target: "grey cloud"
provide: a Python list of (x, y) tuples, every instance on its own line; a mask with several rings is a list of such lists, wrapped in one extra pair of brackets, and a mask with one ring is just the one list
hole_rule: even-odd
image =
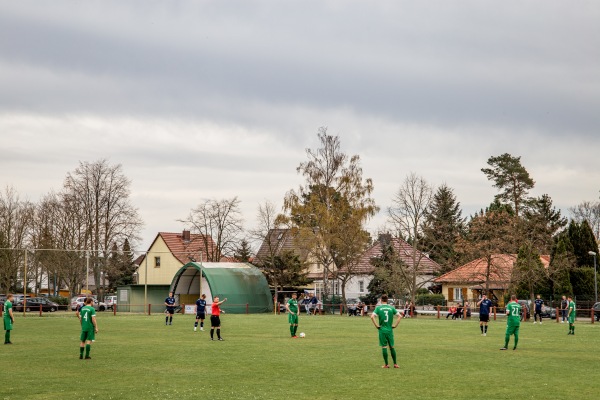
[[(111, 14), (98, 16), (91, 28), (53, 16), (49, 21), (27, 17), (27, 12), (0, 17), (0, 49), (5, 69), (28, 67), (52, 72), (51, 77), (31, 77), (35, 85), (23, 85), (24, 75), (21, 82), (2, 82), (8, 90), (0, 94), (0, 106), (6, 109), (36, 109), (42, 111), (181, 115), (252, 123), (252, 118), (238, 110), (249, 103), (286, 104), (325, 110), (347, 107), (360, 114), (381, 116), (386, 119), (439, 125), (477, 123), (510, 127), (526, 125), (553, 133), (572, 128), (590, 134), (600, 122), (597, 110), (600, 103), (598, 83), (589, 80), (600, 67), (598, 56), (588, 50), (599, 44), (597, 24), (583, 11), (559, 20), (562, 8), (555, 6), (540, 11), (531, 3), (523, 4), (523, 15), (508, 8), (458, 7), (437, 3), (433, 6), (416, 6), (410, 2), (367, 7), (357, 1), (344, 7), (335, 2), (293, 4), (286, 8), (267, 1), (252, 7), (245, 2), (201, 7), (183, 1), (179, 9), (150, 3), (150, 10), (134, 20), (136, 9), (148, 5), (134, 2), (130, 9), (114, 8), (119, 17), (103, 31), (97, 26)], [(161, 36), (152, 32), (152, 19), (156, 21)], [(534, 18), (526, 13), (535, 11), (547, 18)], [(593, 89), (583, 90), (586, 78)], [(269, 122), (271, 115), (256, 116)], [(184, 17), (186, 11), (198, 18)]]

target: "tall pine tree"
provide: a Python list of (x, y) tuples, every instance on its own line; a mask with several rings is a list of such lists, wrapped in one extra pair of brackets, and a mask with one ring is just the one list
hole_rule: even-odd
[(549, 268), (549, 275), (552, 285), (553, 298), (558, 299), (562, 296), (566, 296), (573, 295), (573, 288), (570, 281), (570, 271), (572, 270), (575, 263), (575, 258), (573, 254), (573, 247), (570, 242), (568, 235), (564, 234), (559, 234), (556, 240), (556, 244), (552, 252)]
[(461, 214), (460, 203), (456, 201), (456, 197), (451, 189), (445, 184), (438, 188), (434, 195), (426, 216), (426, 220), (423, 230), (423, 240), (425, 244), (424, 248), (429, 248), (429, 257), (435, 261), (443, 267), (439, 274), (445, 273), (459, 266), (460, 262), (459, 255), (455, 249), (455, 245), (459, 237), (464, 233), (465, 227), (465, 219)]

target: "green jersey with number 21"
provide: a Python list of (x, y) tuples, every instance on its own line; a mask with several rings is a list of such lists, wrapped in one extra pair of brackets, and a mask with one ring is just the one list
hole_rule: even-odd
[(521, 305), (519, 303), (510, 301), (506, 307), (507, 311), (507, 320), (508, 318), (507, 324), (510, 326), (519, 326), (520, 324)]

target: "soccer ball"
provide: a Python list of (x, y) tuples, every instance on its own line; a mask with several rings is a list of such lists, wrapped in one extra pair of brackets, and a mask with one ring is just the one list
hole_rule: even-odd
[(305, 336), (305, 334), (306, 333), (303, 332), (299, 333), (299, 337), (302, 338), (306, 337)]

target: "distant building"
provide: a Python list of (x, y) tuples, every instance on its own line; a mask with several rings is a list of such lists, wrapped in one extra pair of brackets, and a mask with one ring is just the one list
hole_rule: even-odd
[(149, 248), (146, 256), (139, 261), (139, 266), (136, 274), (137, 278), (137, 283), (141, 285), (147, 284), (151, 285), (158, 284), (163, 284), (170, 285), (174, 276), (181, 267), (191, 261), (199, 261), (206, 260), (206, 255), (202, 256), (206, 251), (206, 243), (208, 243), (208, 249), (212, 252), (215, 246), (213, 239), (200, 234), (194, 234), (185, 229), (182, 233), (177, 233), (159, 232)]
[[(397, 238), (392, 238), (391, 235), (380, 235), (379, 239), (362, 255), (353, 271), (357, 274), (346, 283), (346, 296), (349, 298), (356, 298), (368, 294), (367, 288), (374, 276), (375, 268), (372, 262), (375, 259), (381, 257), (383, 241), (390, 240), (396, 254), (405, 264), (410, 266), (412, 262), (413, 247), (404, 240)], [(425, 253), (417, 251), (417, 260), (420, 264), (419, 271), (417, 278), (417, 285), (421, 285), (426, 288), (428, 282), (432, 282), (436, 275), (442, 268), (442, 266), (428, 257)]]
[[(454, 302), (466, 300), (473, 301), (479, 299), (485, 289), (488, 271), (488, 260), (485, 258), (478, 258), (451, 271), (435, 279), (434, 282), (442, 285), (442, 292), (445, 298), (449, 302)], [(517, 254), (495, 254), (490, 257), (489, 278), (489, 288), (490, 292), (489, 297), (500, 306), (504, 306), (504, 296), (507, 292), (510, 286), (513, 268), (517, 258)], [(549, 265), (550, 255), (543, 255), (539, 257), (546, 269)]]

